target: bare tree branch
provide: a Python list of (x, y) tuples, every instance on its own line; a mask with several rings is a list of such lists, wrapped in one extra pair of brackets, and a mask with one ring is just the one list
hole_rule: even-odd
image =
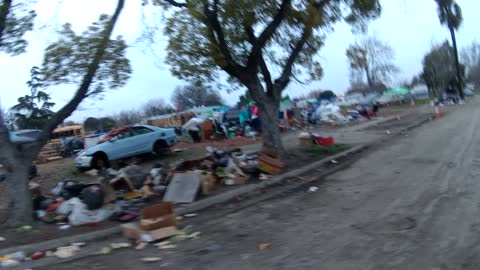
[(279, 9), (271, 22), (267, 26), (252, 45), (253, 46), (249, 56), (247, 66), (250, 67), (256, 67), (259, 56), (267, 41), (269, 41), (285, 17), (288, 11), (291, 4), (291, 0), (283, 0), (281, 4)]
[(0, 42), (1, 42), (6, 26), (6, 21), (12, 5), (12, 0), (4, 0), (2, 6), (0, 6)]
[[(270, 71), (269, 71), (262, 53), (259, 56), (259, 64), (262, 75), (263, 75), (267, 90), (268, 91), (273, 91), (273, 84), (271, 76)], [(245, 26), (245, 30), (247, 34), (250, 43), (253, 45), (257, 38), (256, 38), (252, 27), (250, 26)]]
[[(306, 23), (300, 38), (293, 47), (291, 44), (292, 51), (289, 57), (288, 57), (282, 73), (279, 78), (275, 81), (274, 86), (274, 90), (271, 94), (267, 92), (268, 95), (275, 96), (280, 96), (281, 92), (288, 84), (293, 73), (293, 66), (308, 40), (311, 37), (313, 30), (312, 26)], [(321, 11), (327, 2), (328, 1), (324, 0), (319, 2), (314, 3), (313, 6), (317, 12)]]
[(112, 32), (122, 10), (124, 6), (125, 0), (118, 0), (116, 9), (111, 19), (104, 32), (101, 43), (98, 47), (93, 60), (90, 64), (81, 84), (74, 96), (67, 104), (51, 117), (43, 131), (38, 143), (36, 143), (34, 151), (31, 151), (32, 159), (37, 155), (41, 148), (48, 140), (48, 135), (61, 123), (74, 112), (78, 106), (88, 95), (89, 86), (92, 82), (107, 47), (109, 43)]
[(178, 7), (183, 8), (187, 7), (187, 3), (181, 3), (174, 0), (163, 0), (167, 3), (175, 7)]
[(310, 36), (312, 32), (311, 27), (306, 26), (303, 31), (301, 38), (297, 41), (290, 55), (287, 60), (282, 73), (280, 77), (275, 80), (274, 87), (275, 91), (267, 94), (271, 96), (275, 95), (279, 95), (282, 89), (284, 89), (289, 82), (293, 72), (293, 66), (303, 48)]
[(233, 58), (230, 52), (228, 44), (227, 44), (223, 30), (218, 19), (218, 0), (214, 0), (213, 7), (212, 11), (209, 7), (207, 2), (205, 5), (205, 12), (208, 19), (210, 25), (206, 25), (210, 28), (211, 33), (215, 39), (216, 44), (220, 49), (221, 52), (225, 58), (227, 65), (226, 67), (221, 67), (230, 74), (238, 74), (240, 66)]

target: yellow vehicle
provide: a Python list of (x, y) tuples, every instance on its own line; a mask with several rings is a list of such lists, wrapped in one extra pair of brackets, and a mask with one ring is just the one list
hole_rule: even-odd
[(50, 137), (52, 143), (53, 142), (58, 142), (65, 138), (70, 138), (83, 137), (85, 133), (82, 125), (74, 125), (72, 126), (67, 126), (55, 129), (53, 131)]

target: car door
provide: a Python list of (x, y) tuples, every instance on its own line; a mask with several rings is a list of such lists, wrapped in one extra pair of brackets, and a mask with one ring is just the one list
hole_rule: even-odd
[(153, 130), (143, 126), (135, 126), (131, 128), (133, 135), (132, 146), (134, 146), (133, 153), (133, 154), (137, 155), (152, 152), (152, 146), (155, 140), (154, 135), (155, 135)]
[(131, 156), (134, 149), (132, 146), (133, 136), (133, 134), (130, 129), (128, 129), (114, 137), (108, 142), (108, 147), (105, 147), (105, 150), (110, 159), (113, 160), (119, 159)]

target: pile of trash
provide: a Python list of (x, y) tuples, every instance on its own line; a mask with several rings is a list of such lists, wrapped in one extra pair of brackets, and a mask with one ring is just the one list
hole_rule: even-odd
[[(130, 165), (118, 170), (108, 169), (100, 171), (94, 170), (86, 172), (96, 180), (92, 183), (85, 184), (76, 181), (66, 180), (57, 183), (46, 196), (41, 193), (39, 185), (32, 182), (30, 188), (33, 195), (33, 204), (36, 218), (48, 224), (57, 224), (60, 229), (67, 229), (71, 226), (87, 225), (94, 226), (100, 222), (109, 219), (113, 221), (126, 222), (138, 220), (141, 216), (141, 209), (150, 201), (162, 201), (177, 204), (191, 203), (203, 196), (222, 191), (220, 187), (242, 185), (246, 183), (248, 179), (257, 177), (261, 172), (273, 175), (281, 174), (285, 165), (279, 160), (277, 151), (263, 151), (252, 154), (245, 154), (239, 149), (220, 151), (211, 147), (207, 147), (205, 157), (193, 160), (181, 161), (173, 166), (168, 165), (156, 164), (149, 170), (137, 165)], [(267, 179), (263, 176), (258, 179)]]

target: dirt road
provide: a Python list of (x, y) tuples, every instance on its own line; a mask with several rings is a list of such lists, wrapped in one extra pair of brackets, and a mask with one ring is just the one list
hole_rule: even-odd
[[(367, 155), (348, 169), (334, 174), (320, 184), (317, 192), (300, 191), (220, 216), (206, 214), (183, 222), (192, 225), (189, 230), (202, 232), (200, 239), (180, 242), (175, 249), (169, 251), (159, 250), (151, 247), (141, 251), (125, 250), (107, 256), (93, 257), (72, 262), (50, 266), (45, 269), (202, 269), (330, 269), (335, 270), (384, 269), (416, 269), (423, 270), (458, 269), (480, 269), (480, 153), (480, 107), (474, 103), (459, 108), (440, 119), (413, 131), (390, 144)], [(140, 257), (160, 256), (163, 260), (154, 264), (140, 263)], [(262, 251), (257, 246), (263, 243), (269, 243), (270, 247)]]

